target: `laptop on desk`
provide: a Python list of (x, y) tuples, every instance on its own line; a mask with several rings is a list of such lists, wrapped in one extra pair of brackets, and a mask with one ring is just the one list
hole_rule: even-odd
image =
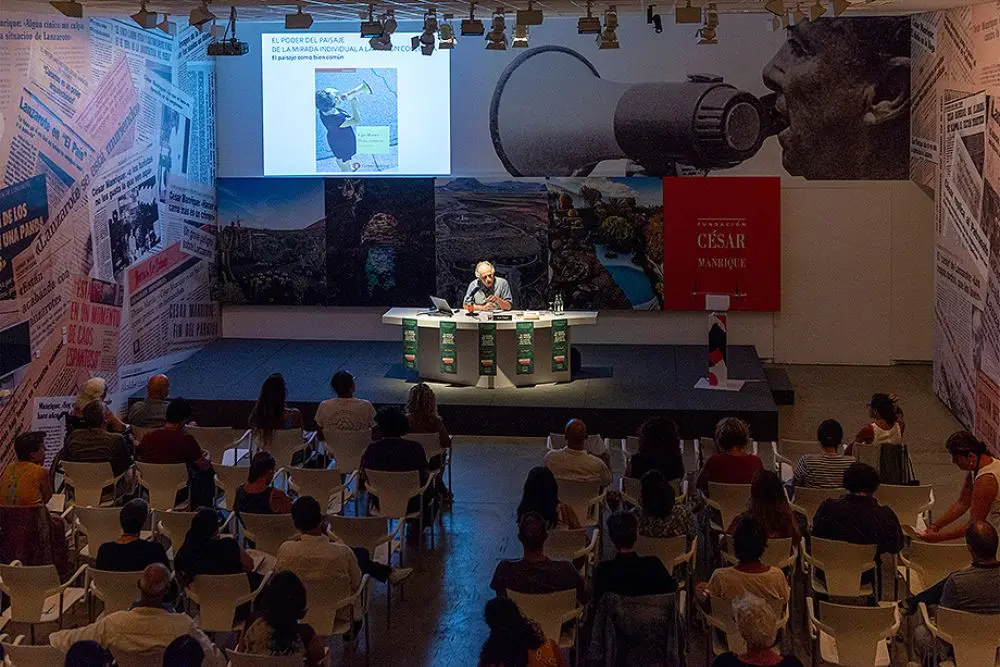
[(426, 314), (449, 317), (453, 316), (453, 311), (445, 299), (434, 296), (430, 296), (434, 308)]

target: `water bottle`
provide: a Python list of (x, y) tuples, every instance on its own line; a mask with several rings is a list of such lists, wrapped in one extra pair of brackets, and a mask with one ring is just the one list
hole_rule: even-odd
[(555, 312), (560, 315), (563, 311), (563, 298), (561, 293), (557, 293), (556, 298), (555, 296), (556, 301), (555, 306)]

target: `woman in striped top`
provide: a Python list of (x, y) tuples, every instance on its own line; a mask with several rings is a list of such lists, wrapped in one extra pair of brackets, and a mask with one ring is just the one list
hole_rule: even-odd
[(843, 475), (846, 470), (856, 459), (851, 456), (842, 455), (839, 450), (843, 439), (843, 428), (837, 420), (827, 419), (820, 424), (817, 431), (817, 438), (821, 447), (821, 453), (802, 456), (796, 465), (793, 482), (795, 487), (826, 488), (834, 488), (843, 487)]

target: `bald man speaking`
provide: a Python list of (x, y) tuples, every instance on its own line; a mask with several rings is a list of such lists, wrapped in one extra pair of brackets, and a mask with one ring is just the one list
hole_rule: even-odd
[(510, 310), (513, 306), (511, 290), (508, 282), (503, 278), (496, 276), (494, 267), (489, 261), (482, 261), (477, 264), (475, 272), (477, 278), (472, 281), (468, 287), (463, 303), (467, 307), (472, 306), (472, 310), (477, 311)]

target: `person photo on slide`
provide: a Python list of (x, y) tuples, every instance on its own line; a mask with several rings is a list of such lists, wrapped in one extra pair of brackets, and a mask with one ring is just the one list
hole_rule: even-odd
[(469, 284), (463, 302), (467, 309), (475, 311), (510, 310), (513, 306), (513, 300), (509, 283), (503, 278), (496, 276), (494, 267), (489, 261), (480, 261), (475, 268), (476, 279)]
[[(316, 92), (316, 106), (327, 133), (327, 143), (341, 171), (350, 172), (355, 170), (353, 158), (357, 152), (357, 138), (355, 129), (361, 122), (357, 99), (352, 96), (348, 101), (348, 96), (333, 88), (327, 88)], [(350, 104), (350, 112), (346, 111), (339, 105), (347, 100)], [(371, 89), (366, 82), (363, 90), (370, 93)]]

